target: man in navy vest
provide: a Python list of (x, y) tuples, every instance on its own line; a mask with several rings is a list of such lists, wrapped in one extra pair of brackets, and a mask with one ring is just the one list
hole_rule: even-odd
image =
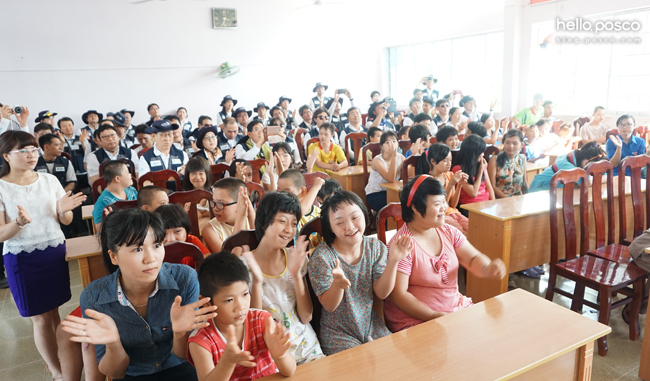
[(119, 143), (120, 147), (129, 148), (136, 143), (134, 140), (128, 136), (127, 131), (128, 126), (126, 117), (122, 112), (118, 112), (113, 115), (113, 122), (117, 130), (119, 139), (120, 139)]
[(41, 173), (48, 173), (53, 175), (58, 179), (65, 191), (73, 191), (76, 186), (77, 179), (74, 168), (69, 160), (61, 156), (63, 144), (59, 136), (52, 134), (47, 134), (40, 137), (38, 140), (39, 145), (43, 151), (43, 155), (39, 157), (34, 171)]
[(107, 124), (102, 124), (97, 130), (98, 137), (102, 148), (97, 149), (86, 157), (86, 168), (88, 173), (90, 185), (99, 178), (99, 167), (102, 162), (109, 160), (115, 160), (123, 158), (129, 159), (134, 163), (135, 167), (136, 177), (138, 172), (138, 157), (136, 152), (128, 148), (119, 146), (119, 139), (117, 130), (113, 125)]
[(166, 120), (158, 120), (153, 122), (151, 126), (147, 131), (155, 135), (155, 143), (152, 149), (148, 151), (140, 157), (140, 176), (149, 172), (160, 171), (166, 169), (172, 170), (182, 174), (184, 171), (188, 158), (186, 153), (173, 145), (173, 131), (180, 128), (178, 124), (173, 124)]
[[(340, 145), (344, 151), (347, 149), (349, 150), (350, 157), (353, 162), (354, 158), (354, 153), (351, 147), (346, 147), (346, 142), (345, 140), (347, 135), (352, 133), (365, 132), (367, 133), (367, 129), (362, 125), (362, 118), (360, 109), (357, 107), (351, 107), (347, 112), (348, 122), (341, 131), (339, 140), (341, 144)], [(362, 141), (362, 146), (365, 145), (367, 140)]]
[(247, 134), (247, 127), (250, 121), (250, 116), (252, 115), (252, 111), (246, 111), (244, 107), (239, 107), (233, 112), (233, 116), (237, 121), (239, 129), (239, 133), (245, 135)]
[(153, 103), (148, 105), (147, 109), (150, 116), (150, 120), (145, 123), (150, 127), (152, 126), (153, 122), (157, 121), (162, 120), (159, 107), (157, 103)]
[(98, 148), (97, 144), (93, 140), (93, 135), (98, 127), (99, 123), (103, 118), (103, 114), (100, 113), (95, 110), (87, 110), (82, 116), (82, 121), (87, 125), (82, 128), (82, 134), (84, 130), (87, 131), (88, 140), (90, 144), (85, 151), (89, 152), (93, 152)]
[(324, 96), (325, 91), (328, 89), (328, 86), (318, 82), (312, 90), (317, 94), (310, 101), (310, 106), (312, 109), (321, 108), (325, 108), (325, 105), (331, 98)]
[(237, 122), (234, 118), (230, 117), (225, 119), (223, 128), (221, 130), (217, 135), (218, 139), (219, 148), (225, 156), (225, 153), (236, 147), (238, 141), (244, 138), (244, 135), (240, 134)]
[(135, 130), (136, 125), (132, 124), (132, 118), (134, 117), (135, 113), (134, 111), (126, 109), (123, 109), (119, 111), (126, 117), (126, 122), (127, 130), (126, 134), (131, 140), (136, 141), (136, 137)]
[(74, 135), (74, 123), (72, 119), (68, 117), (63, 117), (57, 121), (60, 132), (60, 136), (64, 143), (63, 151), (70, 155), (73, 166), (77, 175), (85, 174), (86, 170), (84, 164), (84, 147), (89, 144), (88, 141), (88, 134), (87, 130), (83, 130), (81, 135)]

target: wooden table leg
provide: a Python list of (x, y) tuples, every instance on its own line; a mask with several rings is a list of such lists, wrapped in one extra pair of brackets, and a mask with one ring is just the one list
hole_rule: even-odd
[(593, 354), (594, 342), (592, 341), (582, 346), (578, 351), (578, 381), (587, 381), (591, 380), (592, 368)]
[(81, 279), (82, 281), (82, 286), (85, 288), (92, 280), (91, 278), (89, 264), (87, 256), (86, 258), (82, 258), (78, 259), (79, 266)]
[[(511, 220), (501, 221), (490, 218), (474, 212), (470, 212), (468, 238), (469, 242), (479, 250), (491, 259), (501, 258), (506, 265), (506, 274), (510, 273), (511, 222)], [(508, 274), (502, 280), (488, 280), (479, 278), (468, 272), (467, 287), (467, 296), (472, 298), (474, 303), (480, 302), (508, 291)]]
[(644, 330), (639, 371), (638, 377), (645, 381), (650, 381), (650, 319), (646, 314), (645, 326)]

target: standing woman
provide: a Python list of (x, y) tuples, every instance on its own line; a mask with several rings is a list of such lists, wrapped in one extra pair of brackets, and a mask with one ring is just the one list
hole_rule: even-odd
[(176, 114), (179, 118), (182, 131), (184, 137), (187, 137), (193, 130), (194, 129), (191, 122), (187, 119), (188, 117), (188, 113), (186, 108), (184, 107), (179, 107)]
[(526, 161), (524, 155), (520, 153), (524, 140), (523, 133), (517, 129), (512, 129), (507, 131), (504, 137), (504, 150), (498, 155), (494, 155), (490, 160), (488, 167), (488, 171), (490, 180), (494, 187), (494, 191), (496, 198), (502, 198), (519, 195), (527, 193), (528, 188), (525, 165)]
[(226, 95), (223, 99), (221, 103), (222, 110), (217, 114), (217, 126), (220, 126), (225, 123), (226, 118), (233, 117), (232, 113), (235, 105), (237, 104), (237, 100), (233, 99), (230, 95)]
[(73, 218), (72, 210), (82, 204), (87, 197), (81, 193), (71, 196), (71, 192), (66, 193), (54, 175), (33, 172), (39, 156), (37, 143), (33, 135), (20, 131), (8, 131), (0, 135), (0, 152), (2, 154), (0, 176), (0, 239), (4, 244), (3, 253), (9, 286), (20, 315), (32, 319), (36, 347), (52, 373), (54, 379), (62, 379), (60, 363), (57, 356), (56, 329), (60, 322), (58, 307), (71, 299), (69, 271), (65, 256), (65, 238), (58, 223), (69, 225)]

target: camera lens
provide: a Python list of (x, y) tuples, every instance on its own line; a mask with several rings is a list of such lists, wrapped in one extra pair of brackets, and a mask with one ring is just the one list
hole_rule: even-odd
[(23, 108), (20, 106), (15, 106), (14, 108), (14, 112), (18, 114), (21, 114), (23, 112)]

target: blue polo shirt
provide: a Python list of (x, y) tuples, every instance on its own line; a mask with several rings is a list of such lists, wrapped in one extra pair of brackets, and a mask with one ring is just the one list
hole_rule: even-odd
[[(149, 298), (147, 308), (147, 320), (143, 319), (132, 307), (123, 305), (120, 299), (124, 300), (123, 296), (118, 294), (118, 280), (119, 270), (109, 275), (94, 281), (87, 286), (83, 291), (80, 298), (80, 305), (84, 318), (89, 318), (85, 313), (85, 309), (91, 309), (110, 316), (115, 322), (119, 332), (121, 342), (130, 360), (126, 373), (127, 376), (136, 376), (151, 375), (182, 364), (184, 361), (172, 354), (173, 334), (170, 316), (170, 310), (176, 296), (180, 295), (182, 299), (181, 305), (186, 305), (198, 301), (199, 291), (199, 284), (196, 270), (186, 265), (163, 263), (158, 276), (156, 289)], [(105, 345), (95, 345), (98, 364), (106, 353)]]
[[(551, 179), (555, 173), (553, 169), (553, 166), (549, 166), (542, 172), (536, 175), (530, 185), (528, 191), (530, 193), (539, 191), (550, 190), (550, 185)], [(568, 160), (567, 156), (572, 154), (575, 163), (575, 155), (574, 151), (573, 151), (566, 155), (560, 156), (556, 159), (555, 164), (559, 170), (557, 171), (571, 169), (576, 167), (572, 162)], [(562, 184), (558, 184), (558, 189), (564, 185)]]
[[(117, 197), (107, 190), (105, 188), (94, 204), (93, 213), (92, 213), (94, 224), (102, 223), (103, 219), (103, 209), (117, 201), (125, 201)], [(137, 190), (132, 186), (125, 189), (125, 192), (127, 197), (126, 201), (137, 200)]]
[[(628, 144), (622, 141), (621, 160), (629, 156), (635, 156), (645, 154), (646, 150), (645, 143), (644, 139), (637, 137), (633, 135), (630, 139)], [(610, 139), (606, 143), (606, 153), (609, 159), (610, 159), (615, 155), (617, 147), (615, 145)], [(613, 172), (614, 176), (618, 175), (618, 166), (615, 166)], [(630, 176), (629, 167), (626, 171), (626, 175)]]

